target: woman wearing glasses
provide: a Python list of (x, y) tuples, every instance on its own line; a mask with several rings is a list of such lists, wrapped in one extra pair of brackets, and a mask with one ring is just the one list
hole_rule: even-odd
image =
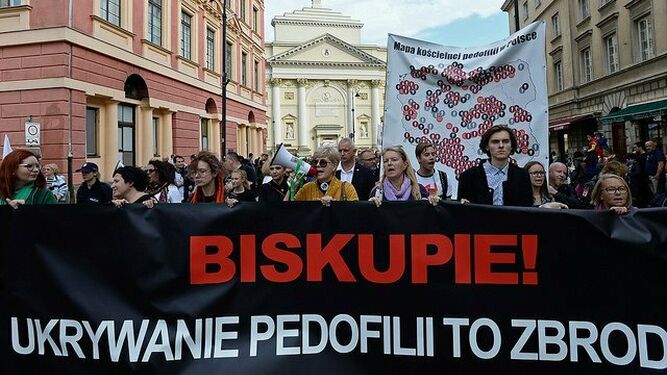
[(295, 195), (295, 201), (320, 201), (325, 206), (330, 206), (332, 201), (358, 201), (358, 196), (354, 188), (351, 183), (343, 183), (335, 177), (335, 173), (340, 161), (340, 154), (336, 148), (329, 146), (319, 148), (313, 155), (312, 164), (317, 170), (316, 180), (305, 184)]
[(383, 175), (378, 186), (371, 191), (371, 196), (370, 200), (378, 206), (385, 201), (404, 201), (427, 200), (433, 205), (437, 205), (441, 198), (435, 194), (430, 195), (424, 187), (417, 182), (416, 174), (410, 163), (406, 153), (402, 147), (398, 146), (384, 148), (381, 157), (383, 164)]
[(183, 198), (178, 188), (175, 183), (175, 168), (170, 163), (157, 160), (150, 160), (146, 168), (146, 172), (149, 178), (149, 181), (147, 193), (155, 198), (158, 203), (182, 203)]
[(620, 176), (613, 174), (601, 174), (593, 189), (591, 197), (591, 204), (598, 210), (611, 210), (620, 215), (636, 209), (632, 204), (632, 199), (627, 182)]
[(221, 163), (215, 155), (207, 151), (201, 151), (192, 161), (189, 166), (189, 174), (193, 179), (195, 183), (195, 190), (191, 202), (194, 203), (225, 203), (224, 190), (224, 183), (222, 173), (223, 168)]
[(37, 159), (33, 153), (27, 150), (14, 150), (5, 157), (0, 164), (0, 205), (9, 205), (15, 209), (22, 205), (31, 204), (55, 204), (56, 200), (54, 196), (46, 187), (46, 180), (44, 176), (41, 172), (41, 168)]
[(554, 197), (549, 192), (547, 183), (545, 178), (546, 174), (544, 166), (539, 161), (529, 161), (523, 168), (529, 173), (533, 196), (533, 207), (548, 208), (569, 208), (565, 204), (554, 201)]

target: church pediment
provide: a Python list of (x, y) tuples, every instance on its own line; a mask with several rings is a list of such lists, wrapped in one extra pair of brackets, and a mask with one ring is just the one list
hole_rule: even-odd
[(385, 62), (340, 39), (329, 34), (325, 34), (298, 46), (268, 59), (267, 63), (274, 65), (279, 64), (302, 65), (336, 65), (365, 66), (386, 67)]

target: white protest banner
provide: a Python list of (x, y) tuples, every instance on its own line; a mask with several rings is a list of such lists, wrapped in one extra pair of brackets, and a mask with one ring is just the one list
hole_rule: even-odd
[(436, 169), (447, 172), (450, 188), (448, 195), (457, 196), (457, 177), (464, 171), (488, 157), (479, 147), (480, 138), (490, 126), (504, 124), (515, 130), (518, 140), (518, 150), (512, 157), (521, 167), (533, 159), (548, 164), (548, 111), (545, 54), (545, 23), (534, 23), (507, 38), (484, 47), (472, 48), (448, 47), (390, 34), (388, 40), (388, 64), (384, 137), (383, 146), (402, 145), (408, 154), (415, 169), (419, 168), (413, 151), (419, 142), (433, 142), (436, 147)]

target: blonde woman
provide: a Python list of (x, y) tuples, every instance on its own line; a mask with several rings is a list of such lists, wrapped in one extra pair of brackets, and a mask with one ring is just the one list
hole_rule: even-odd
[(621, 215), (636, 209), (632, 204), (632, 198), (628, 184), (622, 177), (614, 174), (602, 174), (595, 185), (591, 197), (591, 203), (595, 208), (595, 210), (610, 210), (615, 212), (616, 214)]
[(46, 179), (47, 187), (51, 192), (54, 196), (57, 202), (61, 204), (68, 203), (68, 192), (69, 192), (67, 183), (62, 175), (60, 175), (57, 165), (53, 163), (43, 165), (42, 171)]
[(231, 172), (230, 184), (226, 200), (228, 206), (232, 207), (239, 202), (256, 202), (256, 193), (250, 189), (250, 184), (247, 178), (247, 174), (242, 168)]
[(406, 153), (402, 147), (398, 146), (386, 147), (381, 154), (383, 165), (383, 175), (378, 185), (371, 192), (371, 196), (370, 200), (378, 206), (385, 201), (404, 201), (427, 200), (433, 205), (437, 205), (440, 199), (436, 194), (429, 195), (425, 188), (417, 182), (416, 174), (410, 163)]
[(336, 148), (329, 146), (318, 148), (313, 156), (311, 165), (317, 168), (316, 180), (305, 184), (295, 195), (295, 201), (319, 201), (325, 206), (330, 206), (332, 201), (358, 201), (358, 196), (355, 189), (351, 183), (343, 183), (334, 176), (341, 159), (340, 154)]

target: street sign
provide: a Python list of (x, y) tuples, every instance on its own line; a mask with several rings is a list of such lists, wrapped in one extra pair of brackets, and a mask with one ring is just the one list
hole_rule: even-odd
[(27, 121), (25, 124), (25, 142), (26, 146), (40, 146), (40, 123), (33, 122)]

